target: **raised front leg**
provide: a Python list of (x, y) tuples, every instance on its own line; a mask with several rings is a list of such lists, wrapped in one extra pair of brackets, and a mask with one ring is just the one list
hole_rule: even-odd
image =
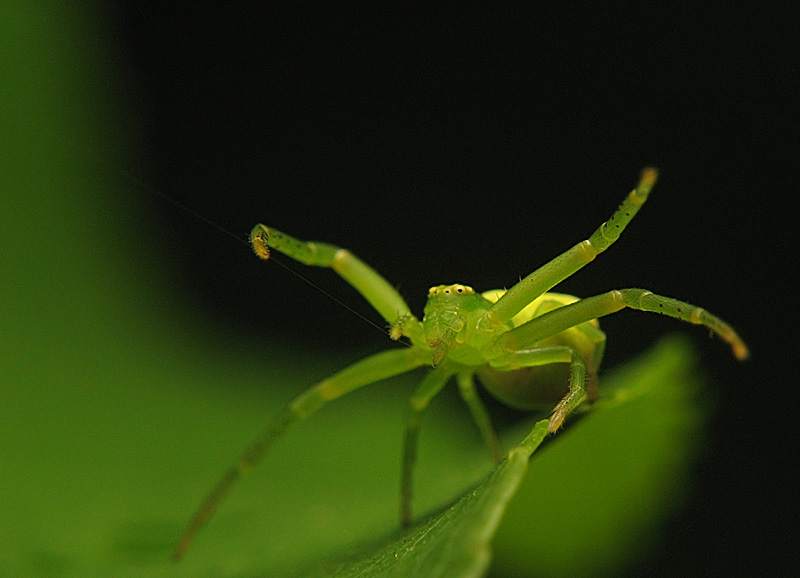
[(487, 312), (480, 321), (481, 328), (490, 331), (503, 326), (528, 304), (583, 267), (614, 243), (645, 202), (657, 179), (657, 169), (648, 168), (643, 171), (638, 185), (626, 198), (608, 221), (603, 223), (590, 237), (555, 258), (520, 281), (505, 293)]
[(393, 339), (397, 339), (403, 334), (413, 339), (421, 338), (421, 326), (402, 297), (384, 277), (346, 249), (325, 243), (302, 241), (259, 223), (252, 230), (250, 239), (255, 252), (259, 257), (266, 260), (270, 257), (270, 248), (280, 252), (306, 265), (331, 268), (356, 289), (378, 312), (392, 328), (390, 334)]

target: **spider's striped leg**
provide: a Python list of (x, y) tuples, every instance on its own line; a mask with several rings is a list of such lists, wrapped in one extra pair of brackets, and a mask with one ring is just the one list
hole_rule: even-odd
[(520, 281), (505, 293), (487, 312), (481, 320), (480, 326), (489, 332), (503, 326), (516, 314), (535, 299), (586, 265), (615, 242), (645, 202), (657, 179), (657, 170), (649, 167), (643, 171), (638, 185), (624, 200), (609, 220), (601, 225), (590, 237), (550, 261)]
[(735, 357), (741, 361), (749, 357), (749, 350), (744, 342), (730, 325), (702, 308), (674, 299), (661, 296), (644, 289), (630, 289), (615, 290), (570, 304), (533, 319), (501, 335), (497, 341), (497, 345), (506, 350), (514, 350), (521, 344), (534, 342), (556, 334), (575, 325), (613, 313), (626, 308), (662, 314), (694, 324), (703, 325), (716, 334), (729, 344)]

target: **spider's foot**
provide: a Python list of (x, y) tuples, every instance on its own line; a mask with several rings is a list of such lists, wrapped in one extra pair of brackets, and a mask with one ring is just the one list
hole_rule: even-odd
[(562, 410), (557, 409), (551, 416), (549, 420), (548, 428), (549, 434), (555, 434), (557, 430), (561, 428), (566, 417), (566, 413)]

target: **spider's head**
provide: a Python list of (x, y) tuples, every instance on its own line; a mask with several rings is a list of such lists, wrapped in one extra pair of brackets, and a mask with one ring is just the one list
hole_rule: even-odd
[(465, 342), (469, 321), (476, 311), (483, 310), (481, 306), (484, 299), (470, 287), (458, 284), (431, 287), (428, 294), (428, 299), (424, 311), (423, 324), (425, 340), (428, 346), (433, 349), (433, 365), (437, 366), (442, 362), (450, 351), (455, 349)]

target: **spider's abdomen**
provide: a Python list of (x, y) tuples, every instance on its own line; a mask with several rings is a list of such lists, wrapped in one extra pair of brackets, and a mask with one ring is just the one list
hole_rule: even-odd
[[(552, 363), (552, 364), (508, 370), (499, 370), (486, 365), (477, 370), (476, 374), (483, 385), (493, 396), (507, 405), (521, 409), (532, 409), (542, 406), (551, 406), (563, 398), (569, 390), (570, 370), (570, 363)], [(579, 354), (586, 364), (588, 380), (596, 385), (596, 376), (603, 354), (605, 338), (596, 319), (570, 328), (546, 339), (525, 346), (525, 349), (534, 349), (542, 347), (565, 346), (572, 348)], [(515, 327), (555, 309), (576, 302), (579, 298), (569, 295), (557, 293), (546, 293), (530, 304), (513, 318), (512, 322)], [(504, 290), (492, 290), (482, 294), (488, 300), (494, 302), (504, 294)]]
[(543, 366), (527, 367), (512, 371), (498, 371), (488, 366), (479, 369), (476, 374), (482, 385), (498, 400), (511, 407), (528, 410), (540, 407), (552, 407), (566, 395), (569, 389), (569, 363), (557, 363)]

